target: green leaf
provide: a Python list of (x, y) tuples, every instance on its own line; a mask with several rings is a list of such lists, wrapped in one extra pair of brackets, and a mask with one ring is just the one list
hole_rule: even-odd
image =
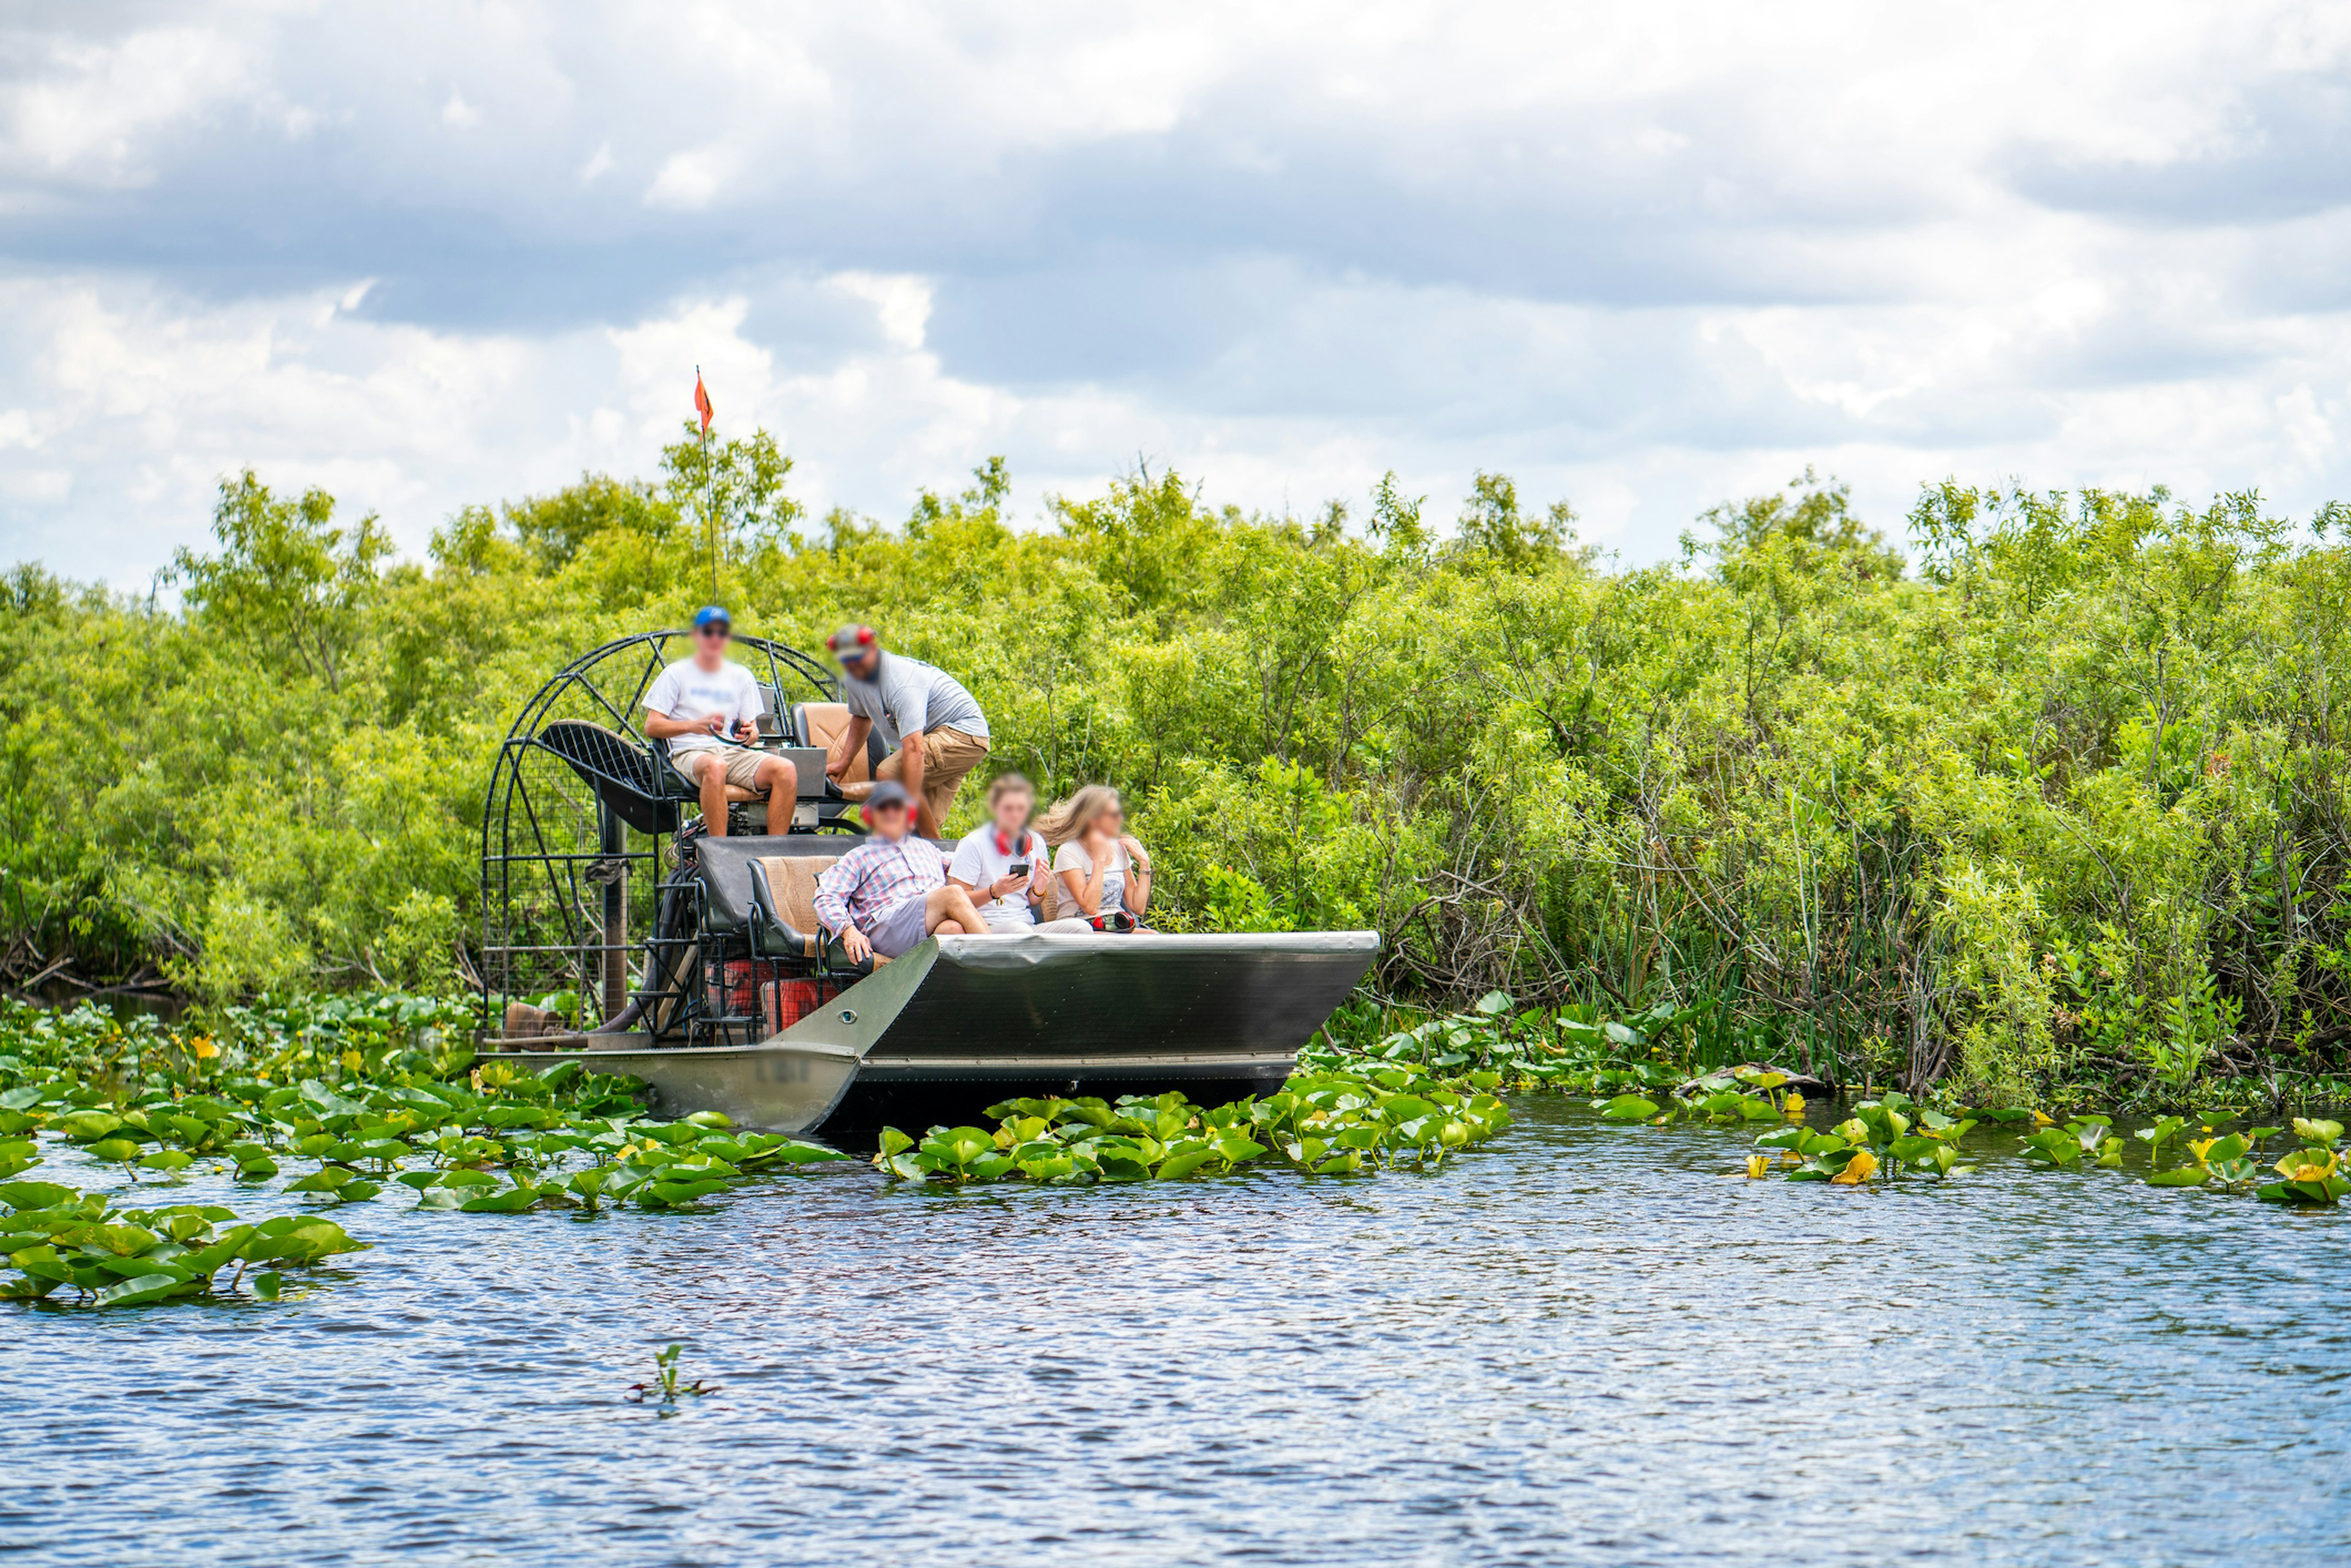
[(56, 1118), (54, 1125), (68, 1141), (77, 1144), (90, 1144), (106, 1138), (125, 1124), (121, 1117), (107, 1112), (95, 1110), (80, 1110)]
[(70, 1202), (80, 1196), (78, 1189), (54, 1183), (36, 1181), (10, 1181), (0, 1184), (0, 1203), (16, 1211), (49, 1208)]
[(187, 1282), (169, 1273), (147, 1273), (128, 1279), (97, 1292), (94, 1304), (99, 1307), (142, 1305), (162, 1301)]
[(172, 1171), (183, 1168), (193, 1162), (193, 1156), (181, 1150), (162, 1150), (148, 1155), (139, 1162), (142, 1168)]
[(254, 1293), (260, 1300), (275, 1301), (280, 1299), (282, 1288), (282, 1276), (275, 1271), (265, 1271), (253, 1277), (251, 1282)]
[(1608, 1101), (1599, 1109), (1603, 1119), (1624, 1122), (1643, 1121), (1657, 1113), (1658, 1106), (1655, 1102), (1635, 1094), (1624, 1094)]
[(1159, 1180), (1180, 1180), (1191, 1176), (1205, 1165), (1219, 1157), (1214, 1146), (1192, 1150), (1168, 1157), (1161, 1162), (1155, 1175)]
[(1268, 1152), (1266, 1146), (1238, 1132), (1228, 1132), (1218, 1136), (1213, 1145), (1217, 1155), (1230, 1164), (1238, 1166), (1259, 1158)]
[(697, 1181), (679, 1181), (659, 1180), (649, 1183), (643, 1190), (643, 1197), (651, 1199), (654, 1207), (673, 1207), (698, 1200), (726, 1189), (732, 1184), (726, 1179), (710, 1178)]
[(287, 1185), (283, 1190), (287, 1193), (333, 1193), (354, 1180), (354, 1173), (343, 1166), (329, 1166)]
[(88, 1150), (93, 1156), (110, 1163), (125, 1164), (138, 1155), (141, 1145), (131, 1139), (116, 1137), (102, 1139), (88, 1145)]
[(2160, 1187), (2185, 1187), (2204, 1186), (2210, 1174), (2204, 1167), (2189, 1166), (2153, 1173), (2147, 1179), (2147, 1185)]
[(540, 1196), (535, 1188), (519, 1186), (466, 1200), (459, 1206), (465, 1213), (518, 1213), (534, 1207), (539, 1200)]

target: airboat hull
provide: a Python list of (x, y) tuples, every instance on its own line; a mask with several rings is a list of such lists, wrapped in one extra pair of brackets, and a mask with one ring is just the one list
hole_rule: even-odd
[[(588, 1036), (586, 1054), (601, 1071), (631, 1072), (651, 1083), (663, 1113), (720, 1111), (738, 1124), (795, 1134), (973, 1116), (990, 1102), (1029, 1094), (1123, 1094), (1181, 1090), (1207, 1103), (1273, 1089), (1293, 1070), (1297, 1052), (1358, 982), (1378, 949), (1375, 932), (1220, 936), (1124, 935), (948, 936), (927, 941), (833, 998), (823, 1009), (758, 1044), (664, 1049), (635, 1036)], [(507, 1059), (537, 1068), (583, 1056), (575, 1051), (519, 1051)]]

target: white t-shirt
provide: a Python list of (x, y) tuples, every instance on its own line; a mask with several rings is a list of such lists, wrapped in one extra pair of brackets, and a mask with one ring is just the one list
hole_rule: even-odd
[[(988, 821), (963, 838), (957, 845), (947, 874), (979, 892), (1010, 873), (1009, 867), (1017, 860), (1028, 860), (1033, 866), (1040, 863), (1047, 852), (1042, 840), (1032, 830), (1012, 842), (1009, 853), (998, 847), (997, 825)], [(1028, 926), (1035, 924), (1035, 911), (1023, 890), (1017, 889), (1006, 896), (979, 904), (979, 912), (991, 926)]]
[[(691, 657), (668, 664), (647, 689), (642, 704), (646, 710), (674, 720), (697, 723), (714, 715), (722, 716), (731, 737), (737, 724), (754, 722), (762, 706), (759, 686), (749, 670), (738, 663), (723, 660), (717, 671), (705, 671)], [(720, 740), (705, 731), (677, 737), (667, 742), (672, 757), (720, 746)]]
[(989, 732), (984, 716), (969, 692), (952, 676), (926, 663), (885, 651), (875, 681), (862, 681), (843, 672), (841, 697), (852, 715), (871, 719), (889, 752), (901, 749), (905, 734), (923, 734), (938, 727), (952, 727), (977, 737), (987, 738)]
[[(1123, 892), (1130, 858), (1123, 843), (1113, 842), (1110, 865), (1102, 879), (1097, 917), (1123, 908)], [(1081, 878), (1091, 875), (1094, 868), (1091, 856), (1074, 839), (1060, 846), (1055, 854), (1052, 868), (1056, 874), (1067, 871), (1078, 873)], [(1059, 914), (1082, 917), (1085, 913), (1071, 894), (1065, 881), (1060, 891)]]

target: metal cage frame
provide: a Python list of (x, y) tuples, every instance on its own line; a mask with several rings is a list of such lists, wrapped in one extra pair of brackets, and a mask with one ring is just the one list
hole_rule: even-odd
[[(748, 1020), (706, 1019), (700, 962), (681, 980), (678, 961), (690, 949), (701, 960), (699, 883), (683, 884), (672, 874), (676, 830), (656, 821), (652, 831), (632, 831), (578, 773), (576, 761), (540, 739), (549, 723), (574, 716), (610, 725), (643, 758), (657, 788), (666, 789), (663, 762), (635, 720), (645, 691), (691, 631), (673, 628), (622, 637), (579, 655), (546, 682), (520, 710), (496, 751), (484, 800), (480, 858), (479, 1035), (500, 1034), (505, 1004), (569, 988), (581, 996), (582, 1011), (607, 1025), (632, 1005), (669, 1011), (658, 1032), (693, 1034)], [(785, 643), (735, 632), (729, 640), (766, 664), (764, 688), (780, 718), (792, 701), (840, 701), (840, 681), (825, 664)], [(633, 942), (627, 937), (633, 872), (643, 871), (648, 936)], [(541, 980), (559, 975), (569, 985), (517, 988), (517, 968)], [(679, 898), (690, 901), (692, 936), (677, 936)], [(564, 765), (559, 770), (532, 770), (535, 753)], [(642, 976), (631, 974), (631, 959), (642, 950), (646, 957)]]

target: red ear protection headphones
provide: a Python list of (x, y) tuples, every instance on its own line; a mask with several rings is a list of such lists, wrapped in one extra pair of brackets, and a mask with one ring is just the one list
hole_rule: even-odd
[[(870, 625), (860, 624), (853, 628), (854, 642), (859, 647), (870, 649), (875, 644), (876, 636)], [(826, 645), (829, 651), (840, 653), (844, 637), (853, 634), (845, 629), (828, 637)]]

